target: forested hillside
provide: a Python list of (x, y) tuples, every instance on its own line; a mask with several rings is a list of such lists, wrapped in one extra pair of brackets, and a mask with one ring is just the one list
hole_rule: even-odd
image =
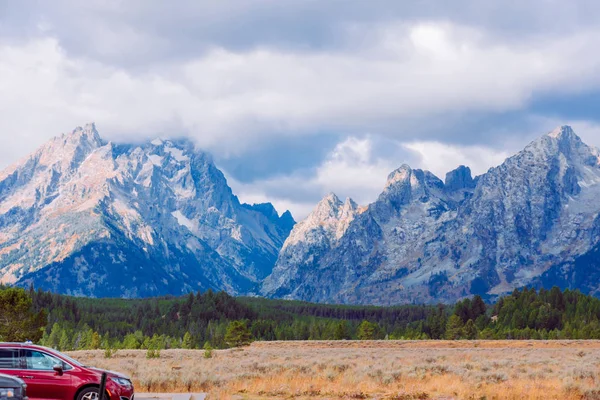
[[(11, 309), (15, 291), (23, 291), (22, 295), (31, 299), (31, 315), (47, 315), (47, 323), (39, 343), (63, 350), (138, 348), (144, 349), (226, 347), (233, 345), (227, 331), (233, 330), (252, 340), (423, 339), (600, 339), (600, 300), (576, 291), (561, 291), (556, 287), (549, 290), (523, 289), (501, 298), (494, 305), (486, 305), (480, 297), (476, 296), (453, 305), (424, 306), (414, 305), (391, 307), (375, 307), (315, 304), (297, 301), (272, 300), (261, 298), (233, 297), (223, 292), (217, 293), (210, 291), (179, 297), (166, 297), (147, 299), (96, 299), (64, 296), (41, 291), (0, 288), (0, 294), (11, 292), (10, 296), (1, 296), (0, 312)], [(0, 337), (10, 330), (0, 330)], [(10, 336), (1, 340), (13, 340)]]

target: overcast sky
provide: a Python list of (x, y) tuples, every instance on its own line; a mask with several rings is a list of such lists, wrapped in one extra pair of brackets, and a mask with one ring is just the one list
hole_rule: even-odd
[(404, 163), (430, 170), (443, 179), (445, 172), (465, 163), (478, 175), (559, 124), (570, 124), (587, 143), (600, 145), (600, 4), (596, 1), (528, 0), (381, 1), (269, 0), (167, 1), (152, 0), (20, 1), (0, 0), (0, 168), (22, 157), (53, 136), (93, 120), (106, 141), (140, 141), (148, 138), (188, 136), (212, 154), (242, 202), (272, 201), (281, 213), (289, 207), (297, 218), (303, 218), (320, 198), (331, 191), (365, 205), (374, 200), (384, 185), (387, 174)]

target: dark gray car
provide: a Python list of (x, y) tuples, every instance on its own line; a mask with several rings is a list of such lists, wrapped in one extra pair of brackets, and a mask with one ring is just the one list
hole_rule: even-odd
[(2, 374), (0, 374), (0, 400), (24, 400), (28, 399), (26, 395), (26, 385), (23, 380), (13, 376)]

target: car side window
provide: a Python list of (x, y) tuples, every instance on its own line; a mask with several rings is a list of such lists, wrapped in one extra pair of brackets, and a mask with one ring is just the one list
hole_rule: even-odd
[(33, 370), (52, 371), (56, 365), (61, 365), (66, 370), (72, 368), (61, 360), (46, 353), (38, 351), (32, 350), (25, 350), (25, 357), (27, 369)]
[(21, 365), (19, 354), (19, 350), (17, 349), (4, 348), (0, 348), (0, 369), (20, 369)]

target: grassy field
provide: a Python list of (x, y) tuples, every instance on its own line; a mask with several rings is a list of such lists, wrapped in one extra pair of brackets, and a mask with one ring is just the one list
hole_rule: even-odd
[(146, 351), (120, 350), (109, 359), (105, 358), (103, 351), (81, 351), (69, 353), (86, 364), (124, 372), (132, 376), (138, 392), (175, 392), (193, 391), (208, 392), (210, 399), (375, 399), (399, 400), (436, 399), (442, 400), (459, 399), (487, 400), (496, 399), (571, 399), (600, 400), (600, 341), (345, 341), (325, 342), (311, 341), (307, 342), (257, 342), (246, 348), (213, 351), (213, 358), (206, 359), (201, 350), (163, 350), (159, 359), (146, 359)]

